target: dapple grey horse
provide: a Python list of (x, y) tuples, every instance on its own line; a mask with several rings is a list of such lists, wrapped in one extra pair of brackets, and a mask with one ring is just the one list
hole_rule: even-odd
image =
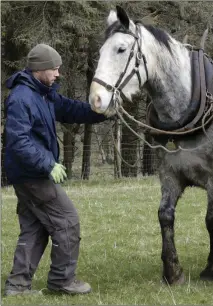
[[(159, 174), (161, 185), (162, 196), (158, 213), (162, 236), (163, 279), (170, 284), (180, 284), (184, 282), (184, 274), (178, 258), (174, 240), (174, 231), (175, 209), (178, 201), (187, 186), (199, 186), (207, 191), (208, 201), (206, 220), (206, 225), (210, 240), (210, 250), (207, 265), (200, 275), (201, 279), (213, 280), (213, 125), (210, 119), (206, 125), (202, 119), (209, 106), (212, 105), (213, 83), (212, 69), (209, 70), (210, 76), (208, 80), (208, 92), (205, 88), (204, 95), (208, 97), (208, 105), (203, 102), (206, 110), (200, 114), (202, 106), (200, 98), (203, 94), (203, 87), (199, 86), (199, 94), (193, 95), (199, 85), (193, 85), (195, 81), (202, 85), (199, 78), (202, 68), (198, 74), (195, 65), (199, 66), (199, 55), (195, 52), (193, 59), (190, 49), (184, 44), (171, 37), (167, 32), (157, 28), (133, 22), (122, 8), (117, 6), (115, 11), (110, 11), (107, 21), (106, 38), (104, 43), (100, 50), (100, 56), (90, 91), (89, 101), (94, 111), (110, 116), (115, 114), (123, 100), (132, 101), (132, 97), (145, 87), (152, 99), (152, 108), (150, 124), (159, 130), (168, 131), (180, 131), (180, 135), (175, 135), (174, 143), (178, 149), (173, 152), (167, 152), (161, 148), (157, 149), (160, 161)], [(169, 138), (164, 134), (156, 135), (155, 140), (165, 145)], [(195, 73), (197, 80), (192, 80)], [(195, 132), (186, 133), (187, 129)], [(196, 121), (197, 113), (199, 111), (199, 117)], [(170, 132), (169, 137), (174, 135)]]

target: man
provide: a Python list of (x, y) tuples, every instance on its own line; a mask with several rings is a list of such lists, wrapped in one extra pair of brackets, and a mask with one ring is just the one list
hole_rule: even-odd
[(75, 273), (79, 252), (80, 233), (79, 218), (75, 207), (60, 185), (66, 177), (65, 167), (58, 162), (59, 150), (56, 134), (55, 120), (64, 123), (97, 123), (107, 119), (102, 115), (97, 114), (91, 110), (89, 103), (72, 100), (57, 93), (57, 86), (54, 82), (59, 75), (59, 68), (62, 63), (61, 57), (56, 50), (45, 44), (37, 44), (29, 53), (27, 59), (27, 68), (14, 74), (7, 82), (7, 87), (12, 90), (6, 102), (7, 116), (5, 129), (6, 135), (5, 169), (8, 179), (13, 184), (18, 200), (17, 210), (20, 226), (20, 233), (14, 256), (14, 261), (12, 270), (6, 281), (5, 290), (5, 295), (30, 294), (39, 292), (31, 289), (31, 281), (48, 242), (48, 237), (51, 237), (52, 242), (50, 270), (48, 276), (47, 287), (51, 290), (64, 292), (70, 294), (87, 293), (91, 291), (90, 284), (75, 279)]

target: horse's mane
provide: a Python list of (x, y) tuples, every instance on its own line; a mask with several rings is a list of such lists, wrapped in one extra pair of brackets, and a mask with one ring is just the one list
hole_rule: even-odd
[[(161, 45), (163, 45), (171, 52), (170, 42), (171, 40), (169, 36), (166, 32), (159, 28), (157, 28), (151, 25), (146, 25), (139, 21), (135, 21), (135, 24), (141, 24), (144, 28), (145, 26), (146, 30), (150, 32)], [(124, 26), (117, 20), (108, 27), (105, 32), (105, 40), (106, 40), (114, 34), (118, 32), (124, 33), (128, 33)]]
[(148, 25), (142, 24), (155, 38), (159, 43), (164, 45), (170, 52), (171, 54), (171, 49), (170, 44), (171, 40), (169, 36), (166, 32), (159, 28), (155, 27), (151, 25)]

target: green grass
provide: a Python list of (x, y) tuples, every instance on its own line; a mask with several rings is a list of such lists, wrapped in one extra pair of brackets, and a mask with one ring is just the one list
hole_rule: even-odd
[[(162, 264), (161, 259), (161, 237), (157, 214), (160, 198), (160, 186), (156, 177), (116, 180), (108, 181), (104, 180), (83, 182), (73, 182), (64, 187), (78, 209), (81, 221), (81, 248), (77, 273), (78, 278), (89, 282), (94, 290), (91, 294), (83, 296), (51, 295), (45, 288), (50, 261), (49, 257), (50, 249), (49, 245), (41, 261), (33, 282), (33, 289), (43, 289), (43, 296), (19, 297), (2, 297), (2, 305), (70, 305), (74, 304), (113, 305), (127, 304), (132, 305), (188, 305), (213, 304), (212, 283), (200, 281), (199, 274), (206, 264), (209, 246), (208, 235), (205, 226), (206, 200), (206, 193), (200, 189), (188, 188), (177, 206), (176, 219), (176, 244), (180, 261), (184, 269), (186, 280), (186, 284), (179, 286), (166, 286), (161, 281)], [(2, 192), (3, 199), (2, 212), (2, 293), (4, 288), (4, 282), (11, 268), (14, 250), (19, 231), (16, 213), (16, 200), (12, 188), (4, 188)]]

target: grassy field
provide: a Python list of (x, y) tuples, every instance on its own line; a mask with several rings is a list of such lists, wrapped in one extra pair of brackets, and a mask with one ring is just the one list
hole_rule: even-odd
[[(121, 181), (101, 181), (74, 182), (64, 187), (78, 209), (81, 221), (81, 249), (77, 273), (78, 278), (89, 282), (94, 290), (90, 295), (80, 296), (52, 295), (45, 288), (50, 261), (49, 257), (51, 244), (50, 243), (41, 261), (33, 282), (33, 288), (42, 290), (43, 295), (35, 297), (2, 297), (2, 305), (70, 305), (74, 304), (113, 305), (197, 305), (204, 304), (213, 305), (212, 283), (199, 281), (199, 272), (205, 267), (209, 246), (208, 236), (205, 226), (206, 200), (206, 193), (200, 189), (192, 188), (187, 189), (177, 208), (176, 217), (176, 244), (180, 260), (185, 272), (186, 282), (183, 286), (166, 286), (161, 281), (161, 237), (157, 214), (160, 198), (160, 187), (157, 177), (136, 179), (125, 179)], [(4, 287), (4, 282), (11, 268), (14, 250), (19, 232), (17, 217), (15, 213), (16, 201), (12, 188), (4, 188), (2, 192), (2, 261), (1, 265), (2, 271), (2, 294)]]

